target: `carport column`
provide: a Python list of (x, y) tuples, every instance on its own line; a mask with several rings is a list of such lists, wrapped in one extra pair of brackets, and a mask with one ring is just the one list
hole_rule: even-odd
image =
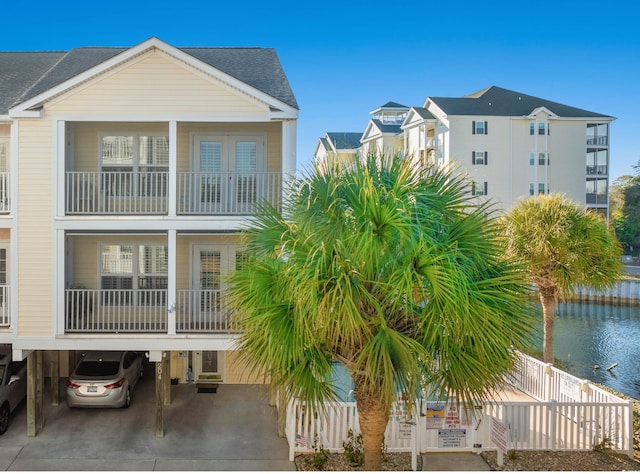
[(163, 391), (164, 389), (163, 398), (164, 406), (170, 406), (171, 402), (171, 396), (170, 373), (170, 352), (165, 352), (162, 359), (164, 379), (163, 382)]
[(155, 437), (164, 437), (164, 407), (163, 370), (163, 357), (164, 353), (160, 351), (150, 351), (149, 356), (150, 362), (155, 362), (156, 407), (156, 416)]
[(43, 427), (42, 418), (42, 380), (43, 376), (42, 367), (42, 355), (41, 351), (32, 351), (27, 358), (27, 436), (35, 437), (39, 428)]
[(51, 392), (52, 406), (59, 406), (59, 389), (60, 367), (60, 351), (54, 351), (54, 355), (51, 359), (52, 363), (51, 368)]
[(37, 430), (42, 429), (44, 424), (43, 413), (43, 395), (44, 381), (43, 358), (43, 350), (39, 350), (35, 352), (36, 358), (36, 365), (37, 369), (36, 382), (36, 412)]

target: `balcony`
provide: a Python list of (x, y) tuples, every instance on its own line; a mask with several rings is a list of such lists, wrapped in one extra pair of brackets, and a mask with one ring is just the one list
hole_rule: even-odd
[[(66, 172), (65, 209), (67, 215), (167, 215), (169, 206), (169, 173), (160, 171), (146, 172), (116, 171), (105, 171), (101, 172)], [(254, 213), (257, 202), (264, 199), (279, 209), (281, 203), (282, 183), (282, 174), (278, 172), (232, 173), (181, 172), (177, 174), (177, 214), (188, 215), (244, 215)], [(3, 188), (0, 182), (0, 194)]]
[(586, 168), (586, 174), (589, 175), (606, 175), (607, 173), (607, 165), (596, 165), (598, 166), (587, 165)]
[(65, 333), (166, 333), (170, 331), (168, 316), (170, 311), (175, 313), (175, 333), (236, 333), (231, 312), (226, 306), (223, 293), (218, 290), (178, 290), (176, 307), (167, 308), (167, 290), (110, 290), (88, 289), (67, 289), (65, 301)]
[(9, 327), (11, 322), (10, 319), (10, 312), (9, 297), (10, 289), (9, 285), (0, 285), (0, 328)]

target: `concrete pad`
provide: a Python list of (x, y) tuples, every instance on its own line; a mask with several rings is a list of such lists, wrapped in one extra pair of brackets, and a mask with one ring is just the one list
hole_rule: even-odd
[(182, 472), (195, 471), (242, 471), (246, 472), (267, 471), (296, 471), (295, 464), (292, 462), (281, 460), (188, 460), (157, 460), (154, 470), (159, 471), (178, 471)]
[(115, 471), (154, 471), (155, 460), (127, 460), (85, 459), (30, 459), (20, 458), (15, 461), (8, 470), (11, 471), (64, 471), (68, 472), (79, 471), (102, 471), (106, 472)]
[(491, 471), (490, 467), (481, 456), (473, 453), (429, 453), (427, 454), (422, 454), (422, 471)]
[(2, 446), (0, 449), (0, 470), (8, 470), (11, 465), (14, 461), (20, 452), (22, 448), (21, 446)]

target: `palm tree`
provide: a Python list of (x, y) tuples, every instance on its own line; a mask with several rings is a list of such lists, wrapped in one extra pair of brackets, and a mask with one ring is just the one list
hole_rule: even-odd
[(503, 223), (505, 231), (507, 253), (521, 260), (526, 267), (531, 283), (537, 287), (543, 311), (544, 330), (543, 343), (543, 361), (554, 363), (554, 312), (558, 297), (572, 294), (578, 285), (584, 285), (599, 289), (603, 289), (612, 284), (620, 277), (622, 269), (620, 260), (621, 248), (613, 231), (601, 216), (580, 206), (560, 194), (537, 195), (519, 202), (504, 218)]
[(240, 267), (231, 277), (230, 297), (241, 327), (240, 352), (254, 372), (264, 374), (290, 395), (315, 403), (335, 397), (331, 383), (332, 361), (340, 361), (349, 371), (353, 380), (367, 470), (380, 470), (382, 444), (392, 405), (400, 393), (415, 396), (425, 382), (438, 389), (438, 395), (455, 395), (458, 400), (485, 400), (514, 366), (514, 348), (522, 347), (530, 331), (526, 282), (516, 267), (503, 258), (490, 206), (473, 204), (467, 181), (456, 173), (415, 166), (402, 156), (369, 156), (338, 167), (316, 165), (310, 175), (293, 183), (285, 216), (266, 205), (246, 232), (246, 250)]

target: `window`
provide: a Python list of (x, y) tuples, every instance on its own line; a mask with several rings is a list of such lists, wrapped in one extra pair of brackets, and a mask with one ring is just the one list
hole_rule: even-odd
[(130, 196), (153, 197), (167, 196), (167, 176), (169, 160), (169, 141), (168, 136), (158, 135), (105, 135), (101, 137), (100, 149), (103, 178), (102, 186), (108, 196)]
[(586, 132), (587, 140), (587, 145), (608, 145), (608, 123), (588, 123)]
[(586, 161), (586, 173), (590, 175), (606, 175), (607, 173), (608, 150), (605, 148), (587, 148)]
[(545, 123), (541, 122), (539, 123), (538, 124), (538, 135), (545, 135)]
[(547, 186), (546, 183), (537, 183), (537, 185), (534, 183), (530, 183), (530, 188), (529, 190), (530, 196), (534, 196), (537, 188), (537, 194), (548, 194), (549, 191)]
[(472, 134), (484, 135), (488, 134), (488, 122), (484, 121), (472, 121)]
[(530, 122), (529, 125), (529, 133), (530, 135), (534, 135), (535, 133), (535, 122)]
[(607, 204), (607, 178), (587, 178), (586, 183), (586, 204)]
[[(538, 153), (538, 159), (537, 161), (539, 166), (549, 165), (550, 163), (549, 154), (543, 152), (539, 152), (541, 153)], [(536, 153), (534, 152), (530, 152), (529, 155), (529, 162), (530, 166), (534, 166), (536, 162)]]
[(8, 147), (8, 142), (2, 138), (0, 138), (0, 172), (6, 172), (7, 170)]
[(476, 151), (472, 152), (472, 164), (475, 165), (487, 165), (488, 163), (488, 152), (479, 152)]
[[(168, 281), (168, 251), (166, 245), (104, 245), (102, 249), (101, 276), (101, 289), (106, 290), (162, 290), (167, 289)], [(116, 305), (123, 304), (132, 304), (133, 291), (113, 291), (104, 293), (104, 303)], [(166, 293), (154, 291), (138, 292), (138, 304), (145, 305), (160, 305), (165, 303)]]
[(474, 196), (478, 196), (487, 195), (488, 187), (487, 182), (474, 181), (472, 184), (472, 195)]

